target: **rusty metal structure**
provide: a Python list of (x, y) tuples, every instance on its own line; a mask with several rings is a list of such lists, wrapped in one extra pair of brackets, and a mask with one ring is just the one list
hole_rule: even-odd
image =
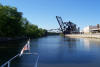
[(60, 29), (64, 35), (67, 34), (71, 34), (80, 32), (79, 31), (79, 26), (77, 29), (76, 24), (73, 23), (69, 21), (70, 22), (63, 22), (62, 18), (58, 16), (56, 16), (56, 18), (60, 27)]

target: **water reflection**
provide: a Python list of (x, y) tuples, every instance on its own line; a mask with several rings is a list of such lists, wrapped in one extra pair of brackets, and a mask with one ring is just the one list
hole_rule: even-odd
[(100, 46), (100, 39), (93, 39), (85, 38), (83, 39), (84, 43), (84, 46), (89, 49), (90, 48), (99, 48)]
[(83, 39), (84, 43), (84, 47), (88, 49), (90, 48), (90, 43), (89, 39)]
[(26, 42), (26, 40), (22, 41), (24, 40), (19, 40), (21, 41), (12, 41), (8, 42), (0, 43), (0, 65), (5, 62), (9, 60), (9, 59), (13, 57), (20, 52), (20, 51), (22, 47)]
[(77, 39), (73, 38), (66, 38), (66, 40), (68, 43), (68, 47), (71, 48), (76, 48), (76, 43)]
[[(94, 58), (98, 58), (95, 56), (99, 55), (96, 50), (98, 49), (92, 40), (86, 39), (69, 38), (65, 38), (65, 39), (59, 36), (48, 36), (47, 38), (39, 39), (38, 42), (39, 47), (38, 47), (40, 50), (40, 63), (89, 63), (94, 62), (92, 61), (96, 59)], [(91, 49), (92, 50), (88, 51), (87, 51), (87, 49)], [(99, 45), (100, 43), (100, 42), (98, 43)], [(97, 43), (96, 40), (95, 42)], [(96, 48), (94, 49), (91, 48)], [(90, 46), (87, 46), (88, 45)]]
[[(46, 36), (48, 37), (38, 38), (40, 39), (35, 39), (31, 40), (31, 52), (38, 52), (40, 57), (39, 60), (39, 64), (38, 62), (39, 67), (58, 67), (60, 65), (56, 66), (58, 64), (62, 64), (62, 66), (61, 65), (60, 67), (62, 67), (63, 66), (66, 67), (67, 67), (66, 63), (67, 64), (69, 65), (68, 67), (69, 67), (74, 64), (83, 64), (80, 67), (84, 65), (84, 67), (88, 67), (89, 63), (91, 67), (92, 65), (90, 64), (95, 64), (100, 63), (100, 41), (99, 39), (95, 39), (79, 38), (64, 38), (60, 36)], [(28, 58), (24, 57), (20, 60), (25, 62), (22, 62), (28, 64), (26, 62), (28, 61), (26, 60), (31, 61), (32, 60), (28, 60), (28, 59), (32, 59), (33, 57), (32, 55), (31, 57), (27, 57)], [(19, 67), (25, 67), (22, 65), (20, 66), (21, 62), (19, 62), (19, 65), (17, 64)], [(30, 63), (30, 64), (34, 62), (33, 61), (31, 62)], [(78, 67), (77, 65), (75, 66)], [(100, 67), (100, 64), (99, 65)]]

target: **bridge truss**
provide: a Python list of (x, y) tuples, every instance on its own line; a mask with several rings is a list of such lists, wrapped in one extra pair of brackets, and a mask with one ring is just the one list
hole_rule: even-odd
[(65, 36), (65, 34), (78, 33), (79, 31), (79, 26), (77, 29), (76, 24), (73, 23), (69, 21), (70, 22), (63, 22), (62, 18), (58, 16), (56, 16), (56, 18), (60, 27), (60, 29)]

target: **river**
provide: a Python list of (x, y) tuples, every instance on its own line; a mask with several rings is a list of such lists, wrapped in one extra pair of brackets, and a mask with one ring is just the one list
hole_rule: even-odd
[[(31, 52), (34, 53), (38, 53), (39, 58), (37, 63), (38, 67), (99, 67), (100, 65), (100, 39), (83, 38), (69, 38), (65, 37), (65, 38), (61, 36), (57, 35), (58, 36), (54, 35), (56, 36), (48, 36), (36, 39), (32, 39), (30, 43), (31, 47)], [(27, 57), (23, 56), (22, 58), (18, 58), (21, 60), (16, 60), (13, 62), (12, 63), (13, 66), (11, 67), (34, 67), (34, 61), (35, 63), (34, 56)]]

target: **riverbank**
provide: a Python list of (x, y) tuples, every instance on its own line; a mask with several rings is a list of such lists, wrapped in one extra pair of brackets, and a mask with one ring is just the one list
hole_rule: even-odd
[(74, 37), (77, 38), (75, 37), (80, 38), (95, 38), (100, 39), (100, 34), (67, 34), (64, 36), (69, 37)]

